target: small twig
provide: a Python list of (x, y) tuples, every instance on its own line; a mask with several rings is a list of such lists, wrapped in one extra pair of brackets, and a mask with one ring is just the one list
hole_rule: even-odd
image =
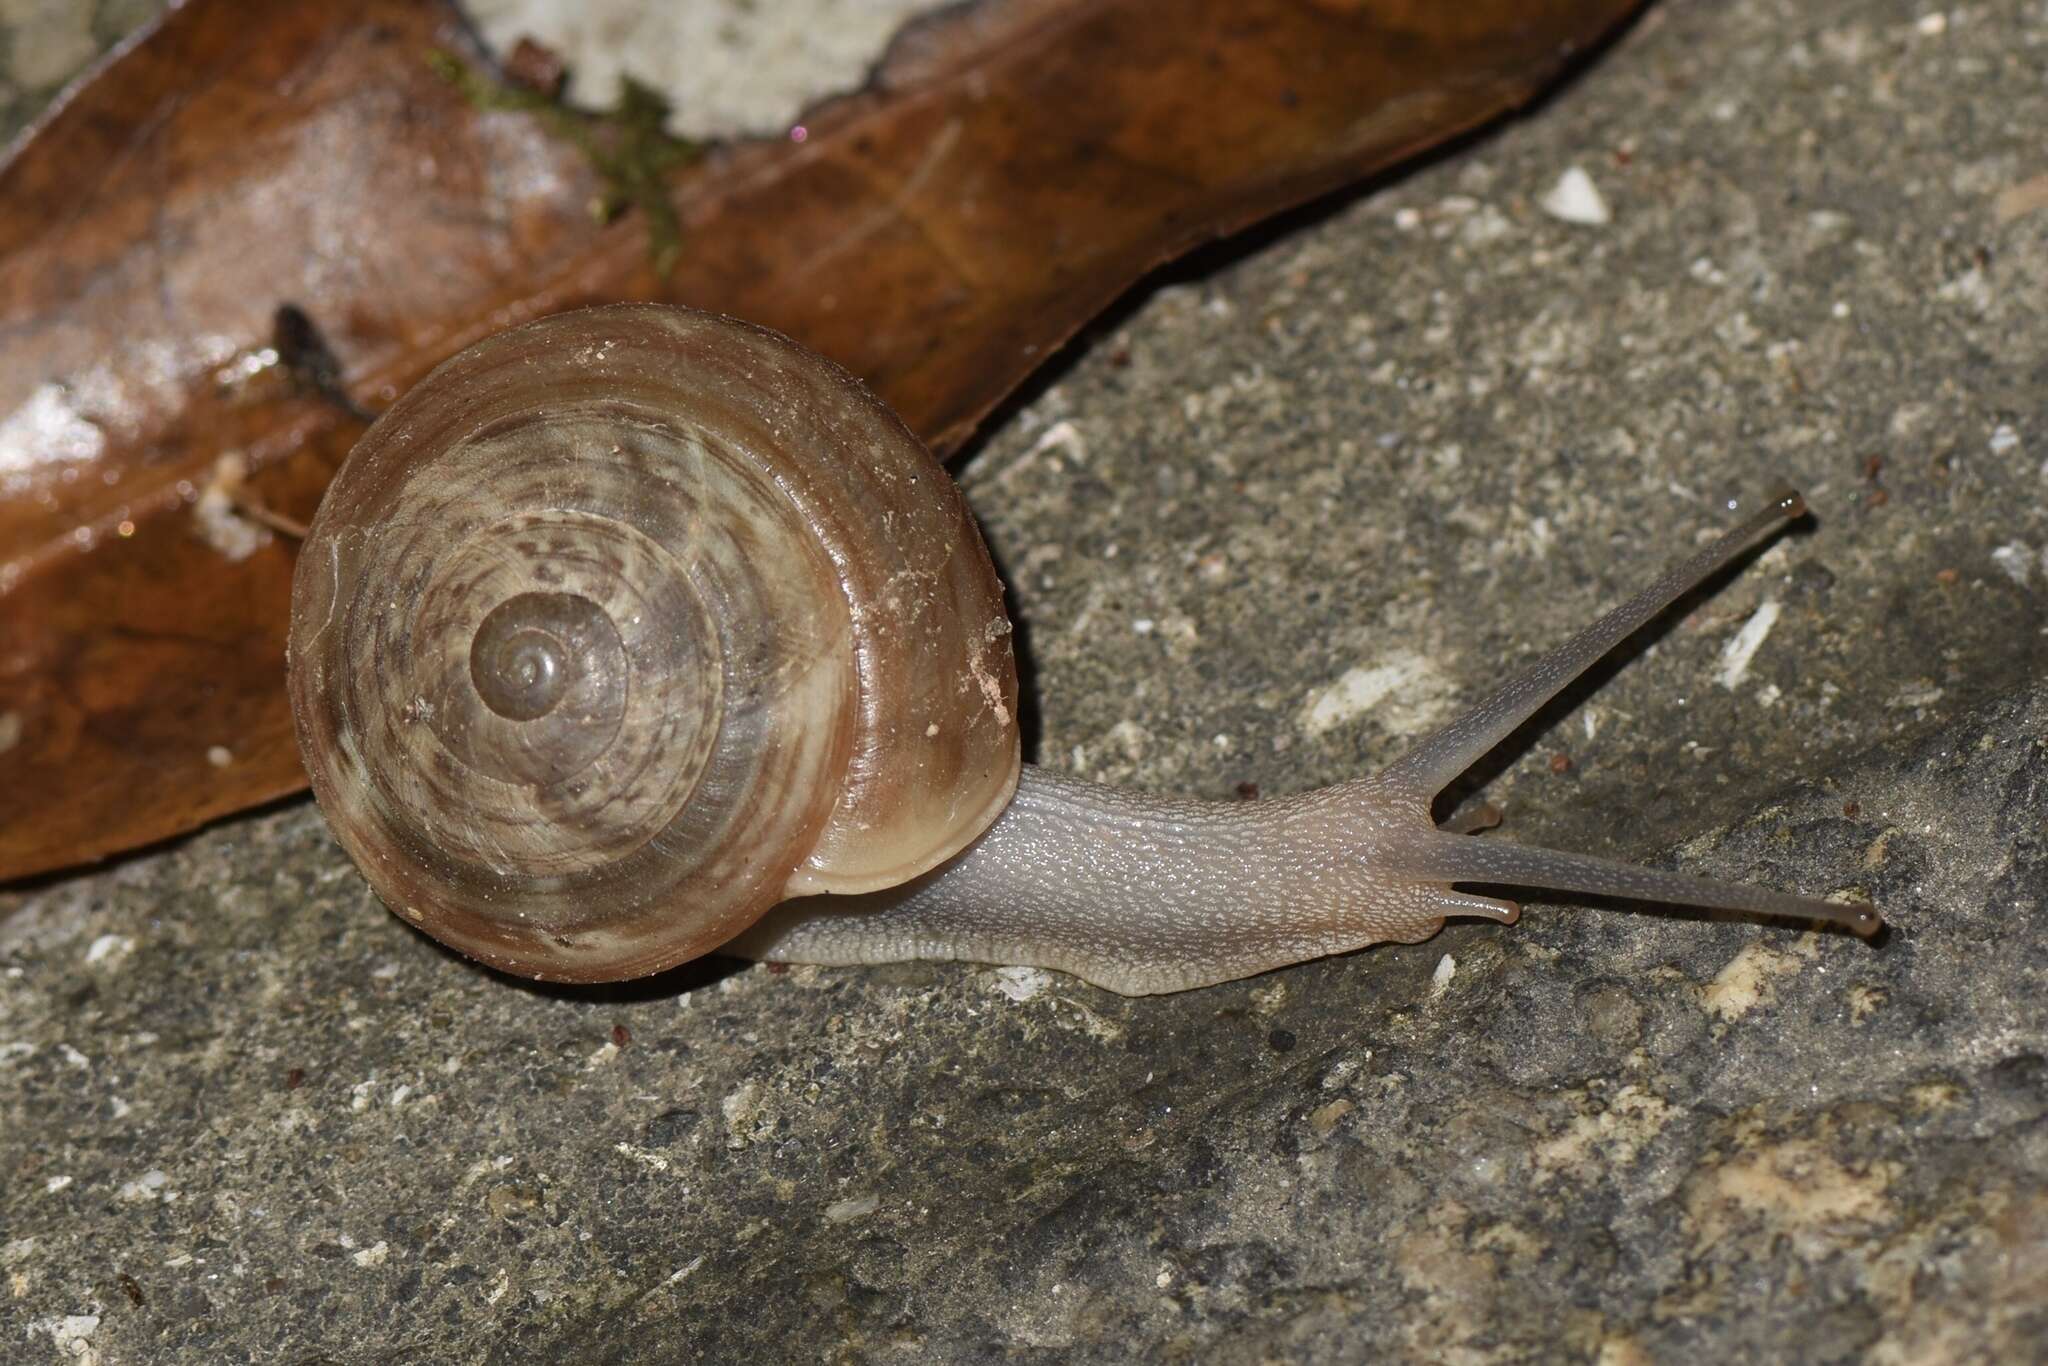
[(225, 491), (230, 506), (240, 515), (292, 540), (303, 542), (309, 534), (308, 524), (271, 510), (244, 486)]
[[(275, 511), (247, 484), (247, 460), (238, 452), (231, 452), (216, 458), (210, 478), (198, 501), (202, 523), (207, 523), (207, 508), (219, 509), (213, 515), (215, 526), (222, 510), (296, 541), (303, 542), (309, 533), (307, 524)], [(238, 551), (233, 543), (221, 544), (217, 537), (210, 537), (232, 558), (240, 558), (254, 548), (253, 543)]]

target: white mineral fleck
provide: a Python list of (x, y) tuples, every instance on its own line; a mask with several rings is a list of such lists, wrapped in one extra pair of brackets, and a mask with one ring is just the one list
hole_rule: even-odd
[(1601, 226), (1610, 223), (1612, 215), (1607, 203), (1590, 176), (1583, 168), (1575, 165), (1564, 171), (1552, 188), (1542, 196), (1539, 202), (1542, 209), (1553, 217), (1565, 222), (1589, 226)]

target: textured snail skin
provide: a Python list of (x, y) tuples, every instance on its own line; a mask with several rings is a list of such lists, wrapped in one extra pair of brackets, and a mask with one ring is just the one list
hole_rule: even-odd
[(1372, 943), (1426, 939), (1452, 914), (1514, 921), (1516, 904), (1457, 889), (1461, 881), (1581, 891), (1879, 928), (1874, 910), (1451, 833), (1430, 819), (1433, 798), (1593, 661), (1804, 506), (1789, 493), (1649, 585), (1371, 778), (1275, 801), (1218, 803), (1113, 790), (1019, 764), (1010, 630), (986, 551), (952, 481), (892, 415), (848, 375), (773, 333), (682, 309), (628, 305), (556, 316), (491, 338), (443, 365), (373, 426), (328, 490), (296, 569), (289, 674), (302, 751), (330, 825), (387, 904), (431, 935), (493, 966), (542, 978), (591, 981), (645, 975), (709, 950), (830, 965), (931, 957), (1057, 968), (1127, 995), (1193, 988)]

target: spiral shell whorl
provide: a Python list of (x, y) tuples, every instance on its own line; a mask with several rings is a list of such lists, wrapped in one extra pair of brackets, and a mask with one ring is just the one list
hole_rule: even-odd
[(862, 890), (915, 876), (964, 847), (1006, 802), (1015, 780), (1014, 672), (993, 571), (955, 489), (921, 446), (853, 379), (773, 333), (683, 310), (627, 305), (557, 316), (489, 339), (448, 362), (379, 419), (331, 485), (303, 552), (293, 594), (292, 687), (303, 752), (329, 821), (385, 901), (448, 944), (498, 967), (566, 981), (650, 973), (717, 946), (791, 891)]

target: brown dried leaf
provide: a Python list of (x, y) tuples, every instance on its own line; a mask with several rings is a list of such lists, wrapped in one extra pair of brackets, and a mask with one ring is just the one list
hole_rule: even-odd
[[(285, 0), (190, 0), (70, 95), (0, 169), (0, 766), (0, 878), (66, 865), (151, 841), (303, 786), (281, 682), (292, 547), (231, 506), (237, 486), (283, 517), (304, 520), (363, 424), (354, 406), (380, 407), (455, 350), (508, 324), (567, 307), (634, 297), (686, 302), (776, 326), (860, 373), (941, 451), (953, 449), (1038, 361), (1148, 269), (1179, 252), (1435, 144), (1518, 104), (1634, 8), (1637, 0), (1187, 0), (1163, 23), (1156, 0), (989, 0), (914, 27), (865, 91), (811, 111), (802, 137), (720, 149), (671, 182), (685, 250), (666, 279), (654, 273), (638, 216), (601, 227), (587, 209), (603, 188), (589, 167), (524, 114), (477, 111), (428, 66), (435, 50), (482, 63), (456, 11), (439, 0), (312, 6)], [(313, 320), (338, 364), (339, 395), (279, 359), (272, 332), (286, 305)]]

